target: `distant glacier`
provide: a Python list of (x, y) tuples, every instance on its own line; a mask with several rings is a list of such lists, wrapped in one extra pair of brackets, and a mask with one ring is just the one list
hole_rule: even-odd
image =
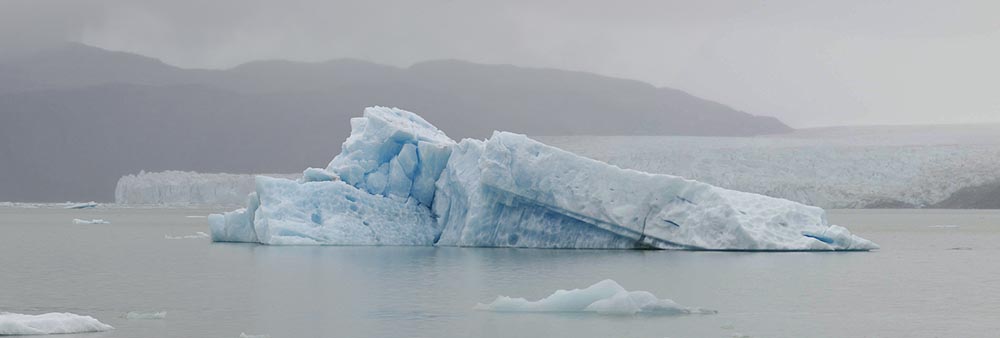
[[(245, 203), (247, 194), (253, 191), (254, 174), (201, 173), (186, 171), (147, 172), (143, 171), (136, 174), (126, 175), (119, 179), (115, 189), (115, 204), (145, 205), (189, 206), (208, 205), (230, 206), (241, 205)], [(286, 178), (297, 178), (301, 174), (267, 174), (268, 176)]]
[[(996, 208), (988, 202), (1000, 199), (1000, 125), (954, 126), (846, 127), (807, 129), (790, 134), (754, 137), (599, 136), (543, 136), (535, 138), (550, 145), (625, 168), (686, 177), (725, 188), (762, 194), (826, 208), (911, 208), (930, 207), (953, 208)], [(247, 194), (254, 190), (253, 174), (210, 174), (182, 171), (144, 172), (122, 177), (115, 188), (116, 204), (204, 205), (243, 205)], [(302, 174), (265, 174), (272, 177), (297, 178)]]
[(1000, 202), (1000, 125), (955, 126), (885, 126), (821, 128), (800, 130), (790, 134), (753, 137), (566, 136), (536, 138), (548, 144), (625, 168), (680, 176), (735, 190), (747, 191), (827, 208), (997, 208)]

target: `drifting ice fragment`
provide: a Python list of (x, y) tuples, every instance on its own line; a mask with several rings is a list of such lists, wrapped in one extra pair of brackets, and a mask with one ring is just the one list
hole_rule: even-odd
[(168, 235), (164, 235), (165, 239), (171, 240), (186, 239), (210, 238), (210, 235), (204, 232), (196, 232), (196, 233), (192, 235), (172, 236)]
[(251, 334), (241, 333), (240, 336), (240, 338), (270, 338), (270, 335), (264, 334), (255, 335), (257, 334)]
[(105, 324), (90, 316), (83, 316), (70, 313), (49, 313), (37, 315), (30, 315), (4, 312), (0, 312), (0, 335), (29, 335), (52, 334), (60, 334), (90, 332), (107, 331), (113, 329), (112, 326)]
[(635, 314), (675, 315), (694, 314), (713, 314), (717, 311), (683, 307), (669, 299), (659, 299), (649, 292), (643, 291), (628, 291), (613, 280), (605, 279), (585, 289), (559, 290), (547, 297), (536, 301), (529, 301), (523, 298), (513, 298), (499, 295), (491, 304), (477, 304), (474, 309), (501, 312), (592, 312), (600, 314), (628, 315)]
[(781, 199), (729, 190), (682, 178), (623, 169), (551, 147), (519, 134), (496, 132), (486, 141), (466, 139), (457, 143), (415, 114), (397, 109), (377, 107), (366, 109), (363, 117), (351, 119), (352, 133), (326, 169), (308, 168), (298, 182), (259, 176), (247, 208), (208, 217), (213, 240), (285, 245), (306, 244), (341, 245), (435, 245), (550, 248), (589, 248), (612, 249), (641, 248), (704, 250), (876, 250), (878, 245), (854, 235), (845, 228), (827, 224), (824, 210)]
[(73, 223), (76, 224), (109, 224), (112, 222), (102, 219), (94, 219), (90, 220), (80, 219), (73, 219)]
[(166, 311), (150, 312), (139, 312), (133, 311), (125, 314), (123, 317), (127, 319), (165, 319), (167, 313)]
[(97, 203), (93, 201), (90, 202), (73, 204), (67, 203), (70, 205), (65, 206), (65, 209), (81, 209), (94, 208), (98, 206), (98, 203)]

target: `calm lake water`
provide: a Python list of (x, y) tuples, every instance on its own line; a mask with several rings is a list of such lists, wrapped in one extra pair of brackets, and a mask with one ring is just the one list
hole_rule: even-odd
[[(117, 328), (112, 331), (59, 337), (238, 337), (241, 333), (288, 337), (730, 337), (744, 335), (755, 337), (994, 337), (1000, 334), (1000, 211), (876, 210), (831, 210), (830, 220), (882, 245), (881, 251), (865, 253), (760, 253), (396, 247), (274, 247), (240, 244), (212, 244), (207, 238), (166, 239), (208, 231), (204, 218), (193, 218), (216, 210), (184, 209), (126, 209), (104, 208), (87, 210), (0, 208), (0, 311), (21, 313), (68, 312), (92, 316)], [(715, 315), (667, 316), (605, 316), (589, 314), (491, 313), (471, 309), (478, 302), (490, 302), (499, 294), (538, 299), (558, 289), (582, 288), (609, 277), (630, 290), (645, 290), (687, 306), (719, 310)], [(129, 320), (121, 317), (128, 311), (168, 311), (164, 320)], [(113, 224), (73, 225), (72, 218), (104, 218)]]

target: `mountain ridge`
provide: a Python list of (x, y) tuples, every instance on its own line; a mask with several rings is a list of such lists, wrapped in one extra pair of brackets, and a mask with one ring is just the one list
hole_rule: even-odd
[[(116, 52), (73, 43), (0, 63), (0, 83), (0, 132), (8, 142), (1, 167), (0, 200), (47, 202), (71, 200), (110, 200), (118, 177), (139, 171), (186, 170), (242, 173), (263, 172), (293, 172), (305, 167), (325, 165), (349, 134), (349, 120), (370, 105), (393, 106), (419, 113), (454, 138), (484, 138), (499, 129), (531, 135), (657, 135), (744, 136), (787, 132), (793, 130), (773, 117), (755, 116), (675, 89), (659, 87), (639, 81), (583, 72), (501, 65), (488, 65), (456, 60), (431, 60), (402, 68), (353, 59), (337, 59), (320, 62), (272, 60), (250, 62), (228, 69), (183, 69), (156, 59), (126, 52)], [(73, 176), (65, 176), (65, 163), (74, 163)]]

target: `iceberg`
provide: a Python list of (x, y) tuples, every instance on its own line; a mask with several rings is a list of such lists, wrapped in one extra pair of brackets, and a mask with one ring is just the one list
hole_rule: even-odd
[(112, 326), (105, 324), (90, 316), (83, 316), (71, 313), (49, 313), (36, 315), (32, 315), (4, 312), (0, 312), (0, 335), (26, 335), (59, 334), (90, 332), (107, 331), (113, 329)]
[(294, 180), (257, 176), (246, 208), (207, 217), (212, 239), (217, 242), (247, 242), (274, 245), (427, 245), (483, 247), (791, 251), (877, 250), (877, 244), (852, 234), (845, 228), (827, 223), (824, 209), (761, 195), (730, 190), (675, 176), (624, 169), (552, 147), (520, 134), (496, 132), (487, 140), (465, 139), (457, 142), (417, 115), (397, 108), (367, 107), (362, 117), (351, 119), (352, 133), (326, 168), (307, 168), (300, 179)]
[(478, 304), (473, 308), (480, 310), (499, 312), (586, 312), (609, 315), (630, 315), (639, 314), (662, 315), (714, 314), (718, 311), (684, 307), (669, 299), (660, 299), (648, 291), (628, 291), (613, 280), (606, 279), (584, 289), (558, 290), (551, 295), (537, 301), (529, 301), (524, 298), (515, 298), (504, 296), (499, 296), (492, 302), (488, 304)]

